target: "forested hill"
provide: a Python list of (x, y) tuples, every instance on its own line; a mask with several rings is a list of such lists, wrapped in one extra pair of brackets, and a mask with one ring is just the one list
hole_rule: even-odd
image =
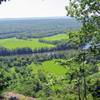
[(34, 18), (29, 18), (31, 19), (6, 19), (0, 20), (0, 38), (16, 37), (20, 38), (21, 37), (40, 37), (51, 36), (55, 34), (63, 33), (67, 31), (79, 29), (81, 24), (79, 23), (81, 22), (74, 20), (76, 19), (66, 18), (36, 18), (38, 19)]

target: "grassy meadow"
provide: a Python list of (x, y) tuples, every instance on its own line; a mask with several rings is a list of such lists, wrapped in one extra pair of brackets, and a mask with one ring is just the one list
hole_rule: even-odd
[[(3, 47), (4, 47), (11, 50), (12, 49), (20, 48), (24, 48), (27, 47), (32, 49), (32, 50), (41, 48), (45, 47), (50, 48), (55, 46), (52, 44), (45, 43), (37, 41), (40, 39), (38, 38), (24, 39), (10, 38), (6, 38), (8, 39), (0, 39), (0, 46)], [(41, 38), (44, 40), (48, 41), (52, 41), (67, 40), (68, 39), (68, 35), (64, 34), (56, 34), (58, 35), (49, 36), (51, 37), (47, 37)]]
[(64, 66), (62, 66), (57, 62), (55, 61), (57, 60), (49, 60), (51, 61), (46, 61), (40, 64), (36, 64), (32, 63), (32, 64), (28, 66), (31, 67), (32, 67), (33, 71), (33, 72), (37, 73), (38, 71), (42, 71), (48, 75), (48, 74), (52, 74), (60, 76), (62, 75), (66, 75), (64, 74), (68, 71), (67, 70)]
[(63, 40), (67, 40), (68, 39), (68, 35), (66, 34), (57, 34), (59, 35), (50, 36), (52, 37), (47, 37), (43, 38), (43, 40), (52, 41), (56, 41)]
[(7, 48), (8, 49), (12, 49), (21, 48), (28, 47), (34, 50), (35, 49), (45, 47), (51, 48), (49, 47), (54, 47), (54, 45), (43, 43), (41, 43), (37, 40), (39, 39), (33, 39), (35, 38), (25, 40), (21, 39), (11, 38), (7, 38), (9, 39), (0, 39), (0, 46), (3, 47)]

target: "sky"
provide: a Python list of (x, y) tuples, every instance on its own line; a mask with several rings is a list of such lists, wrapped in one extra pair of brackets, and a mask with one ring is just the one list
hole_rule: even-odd
[(4, 1), (0, 6), (0, 18), (18, 18), (33, 17), (49, 17), (62, 16), (66, 16), (66, 13), (65, 6), (68, 5), (68, 0), (11, 0), (5, 3)]

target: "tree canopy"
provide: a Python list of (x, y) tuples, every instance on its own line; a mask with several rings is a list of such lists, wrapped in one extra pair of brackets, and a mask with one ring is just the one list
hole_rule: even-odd
[[(69, 6), (66, 7), (67, 13), (69, 16), (74, 17), (81, 20), (83, 24), (83, 26), (84, 26), (86, 31), (88, 31), (92, 29), (93, 30), (94, 28), (94, 31), (100, 29), (100, 0), (70, 0)], [(88, 27), (87, 29), (85, 28)]]
[[(99, 92), (96, 91), (100, 90), (99, 88), (98, 90), (95, 88), (100, 87), (100, 83), (98, 86), (97, 84), (100, 80), (98, 79), (97, 81), (96, 77), (92, 78), (94, 79), (96, 84), (95, 83), (92, 90), (90, 86), (89, 90), (87, 87), (89, 87), (88, 82), (91, 79), (87, 80), (88, 73), (86, 73), (90, 70), (87, 68), (91, 68), (95, 67), (95, 69), (98, 69), (97, 65), (98, 61), (100, 64), (99, 58), (98, 60), (97, 56), (100, 55), (100, 38), (100, 0), (70, 0), (69, 6), (66, 7), (67, 13), (67, 15), (75, 18), (81, 21), (83, 26), (77, 34), (74, 32), (69, 34), (71, 39), (71, 42), (75, 40), (76, 38), (76, 43), (78, 43), (80, 45), (84, 45), (83, 47), (88, 45), (89, 44), (92, 46), (88, 48), (89, 49), (84, 48), (80, 50), (79, 54), (76, 56), (75, 60), (69, 63), (71, 67), (72, 62), (76, 63), (77, 62), (79, 64), (74, 67), (76, 68), (78, 66), (79, 70), (77, 72), (78, 77), (77, 80), (78, 92), (79, 100), (80, 100), (84, 99), (84, 100), (88, 100), (87, 97), (88, 91), (90, 91), (92, 95), (93, 92), (94, 97), (93, 95), (93, 99), (95, 96), (100, 98), (98, 95)], [(83, 91), (83, 95), (82, 99), (81, 98), (82, 93)], [(72, 73), (70, 70), (71, 74), (70, 73), (72, 79)], [(96, 70), (96, 73), (100, 71), (98, 70)], [(95, 93), (93, 89), (97, 90), (95, 91)], [(95, 72), (93, 69), (93, 73)], [(97, 100), (96, 97), (95, 100)], [(78, 41), (80, 42), (77, 42)], [(73, 69), (72, 70), (73, 72)]]
[(3, 1), (7, 2), (5, 1), (10, 1), (8, 0), (0, 0), (0, 5)]
[(79, 36), (81, 43), (82, 44), (90, 43), (93, 44), (98, 44), (99, 42), (100, 36), (99, 32), (100, 34), (100, 0), (70, 0), (70, 2), (68, 6), (66, 6), (67, 14), (67, 15), (75, 18), (81, 21), (82, 25), (81, 30), (82, 31), (78, 33), (80, 33)]

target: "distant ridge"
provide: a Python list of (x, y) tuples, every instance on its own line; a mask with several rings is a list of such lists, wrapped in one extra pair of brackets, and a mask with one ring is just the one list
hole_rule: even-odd
[(0, 21), (4, 20), (2, 21), (7, 20), (32, 20), (33, 18), (33, 20), (46, 19), (73, 19), (71, 17), (65, 16), (57, 16), (53, 17), (31, 17), (19, 18), (0, 18)]

